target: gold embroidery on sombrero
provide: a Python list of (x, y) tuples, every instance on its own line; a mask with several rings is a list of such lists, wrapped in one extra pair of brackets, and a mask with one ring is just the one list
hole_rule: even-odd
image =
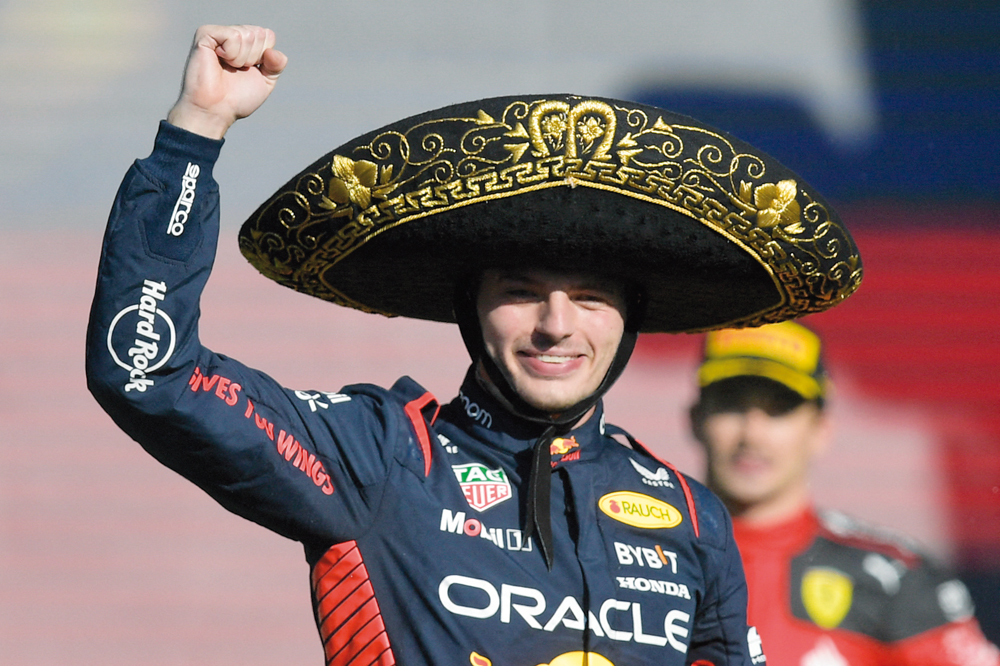
[[(758, 225), (763, 228), (769, 228), (777, 226), (786, 234), (792, 235), (803, 232), (801, 221), (801, 208), (796, 200), (797, 188), (795, 180), (783, 180), (775, 184), (768, 183), (758, 186), (753, 193), (753, 201), (757, 211)], [(741, 197), (747, 194), (750, 188), (745, 186), (750, 184), (743, 182), (741, 186)]]
[(376, 182), (378, 167), (373, 163), (365, 160), (355, 161), (340, 155), (334, 155), (332, 169), (334, 176), (329, 182), (329, 202), (320, 201), (321, 205), (327, 206), (333, 209), (337, 204), (344, 205), (352, 203), (356, 204), (363, 209), (369, 207), (372, 196), (372, 188)]
[(764, 159), (738, 149), (725, 137), (704, 127), (667, 123), (660, 114), (651, 118), (647, 108), (600, 100), (569, 97), (514, 102), (469, 116), (429, 118), (407, 129), (384, 131), (366, 144), (353, 147), (350, 157), (338, 154), (298, 180), (293, 190), (279, 193), (250, 225), (251, 232), (241, 237), (241, 250), (258, 269), (279, 282), (327, 300), (342, 302), (344, 296), (322, 280), (323, 271), (383, 232), (405, 223), (473, 204), (569, 184), (606, 190), (673, 210), (711, 228), (747, 250), (771, 276), (783, 300), (777, 307), (731, 323), (757, 325), (818, 311), (849, 296), (861, 282), (861, 263), (845, 229), (793, 180), (770, 178)]

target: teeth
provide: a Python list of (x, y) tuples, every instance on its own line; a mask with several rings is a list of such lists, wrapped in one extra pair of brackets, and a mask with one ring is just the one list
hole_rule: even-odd
[(542, 361), (548, 363), (564, 363), (569, 361), (571, 357), (565, 356), (541, 355), (538, 355), (537, 358)]

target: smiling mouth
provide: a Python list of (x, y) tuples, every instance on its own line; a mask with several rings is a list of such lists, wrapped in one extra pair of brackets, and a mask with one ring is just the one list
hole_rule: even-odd
[(566, 363), (574, 359), (574, 356), (552, 355), (545, 354), (535, 355), (535, 358), (545, 363), (561, 364)]
[(523, 351), (518, 354), (521, 364), (529, 374), (547, 378), (563, 377), (579, 369), (583, 360), (583, 356), (571, 353), (544, 353)]
[(734, 467), (738, 470), (744, 473), (759, 473), (766, 470), (770, 467), (769, 461), (758, 456), (752, 456), (742, 455), (734, 458), (732, 462)]

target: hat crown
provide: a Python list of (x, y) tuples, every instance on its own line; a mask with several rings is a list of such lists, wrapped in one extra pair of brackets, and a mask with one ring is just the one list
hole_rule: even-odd
[(826, 373), (822, 361), (822, 347), (820, 338), (811, 330), (791, 320), (756, 328), (716, 330), (706, 334), (703, 362), (699, 369), (699, 383), (703, 387), (728, 379), (739, 377), (761, 377), (781, 383), (807, 399), (812, 399), (823, 396), (826, 390)]

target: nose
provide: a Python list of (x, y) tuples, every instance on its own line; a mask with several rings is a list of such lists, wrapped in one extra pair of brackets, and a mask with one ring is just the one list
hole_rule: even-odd
[(741, 427), (742, 441), (746, 443), (752, 443), (764, 436), (765, 428), (770, 417), (765, 411), (758, 407), (750, 407), (742, 414)]
[(535, 332), (553, 343), (560, 341), (573, 333), (575, 323), (575, 307), (567, 293), (562, 291), (552, 291), (539, 305), (538, 321), (536, 325)]

